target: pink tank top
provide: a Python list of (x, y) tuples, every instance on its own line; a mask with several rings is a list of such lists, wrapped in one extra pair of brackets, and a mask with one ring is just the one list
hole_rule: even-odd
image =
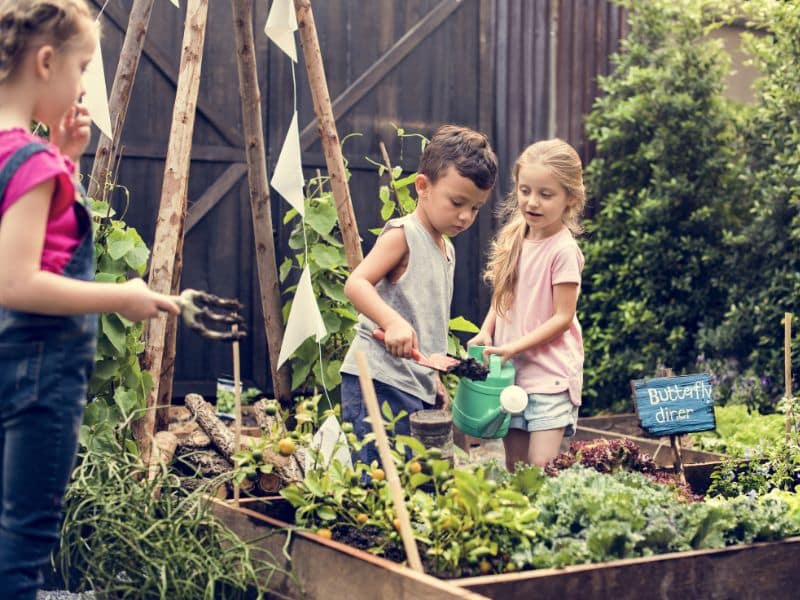
[(49, 147), (48, 151), (36, 153), (23, 164), (11, 178), (0, 204), (0, 221), (7, 210), (27, 192), (48, 179), (56, 179), (46, 229), (40, 269), (61, 274), (79, 242), (79, 226), (74, 209), (76, 195), (73, 177), (75, 166), (71, 160), (62, 155), (56, 147), (20, 128), (0, 131), (0, 168), (17, 149), (31, 142), (45, 143)]

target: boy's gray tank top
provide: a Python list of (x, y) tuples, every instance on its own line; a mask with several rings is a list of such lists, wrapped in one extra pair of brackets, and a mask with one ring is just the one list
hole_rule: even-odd
[[(378, 282), (375, 287), (381, 298), (409, 322), (416, 332), (421, 353), (427, 355), (446, 352), (453, 287), (455, 255), (451, 242), (445, 238), (446, 257), (442, 252), (414, 213), (388, 221), (383, 231), (401, 226), (404, 230), (409, 253), (407, 269), (395, 284), (385, 278)], [(430, 404), (435, 404), (437, 372), (421, 366), (411, 359), (396, 358), (387, 351), (383, 344), (372, 337), (372, 331), (379, 326), (363, 315), (359, 315), (354, 340), (343, 361), (341, 372), (358, 376), (355, 352), (365, 352), (372, 378), (411, 394)]]

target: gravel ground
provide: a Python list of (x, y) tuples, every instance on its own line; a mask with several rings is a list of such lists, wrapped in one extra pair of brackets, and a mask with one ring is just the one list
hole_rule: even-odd
[(37, 594), (36, 600), (94, 600), (96, 595), (92, 592), (77, 594), (71, 593), (67, 591), (55, 590), (44, 591), (40, 590)]

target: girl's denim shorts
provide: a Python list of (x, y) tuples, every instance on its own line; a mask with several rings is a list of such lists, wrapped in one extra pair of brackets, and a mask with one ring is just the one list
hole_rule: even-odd
[(579, 407), (574, 405), (570, 400), (569, 393), (565, 391), (553, 394), (535, 393), (528, 394), (528, 404), (522, 413), (513, 415), (510, 421), (509, 428), (530, 432), (564, 428), (564, 437), (573, 437), (577, 423)]

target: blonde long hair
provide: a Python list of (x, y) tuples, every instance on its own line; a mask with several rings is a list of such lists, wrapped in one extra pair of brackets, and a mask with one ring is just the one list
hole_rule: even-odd
[(573, 201), (571, 205), (567, 207), (562, 216), (563, 223), (575, 236), (583, 232), (580, 220), (586, 201), (580, 157), (571, 145), (558, 138), (534, 143), (526, 148), (517, 159), (512, 170), (514, 189), (506, 198), (498, 211), (504, 223), (492, 243), (484, 279), (493, 288), (492, 306), (499, 316), (504, 316), (511, 307), (518, 278), (518, 264), (523, 242), (527, 232), (527, 225), (524, 217), (519, 209), (516, 192), (518, 184), (519, 173), (522, 168), (535, 164), (539, 164), (549, 169)]
[(24, 57), (37, 41), (53, 44), (57, 49), (74, 37), (85, 31), (86, 24), (94, 20), (86, 0), (0, 0), (0, 83), (9, 80), (22, 62)]

